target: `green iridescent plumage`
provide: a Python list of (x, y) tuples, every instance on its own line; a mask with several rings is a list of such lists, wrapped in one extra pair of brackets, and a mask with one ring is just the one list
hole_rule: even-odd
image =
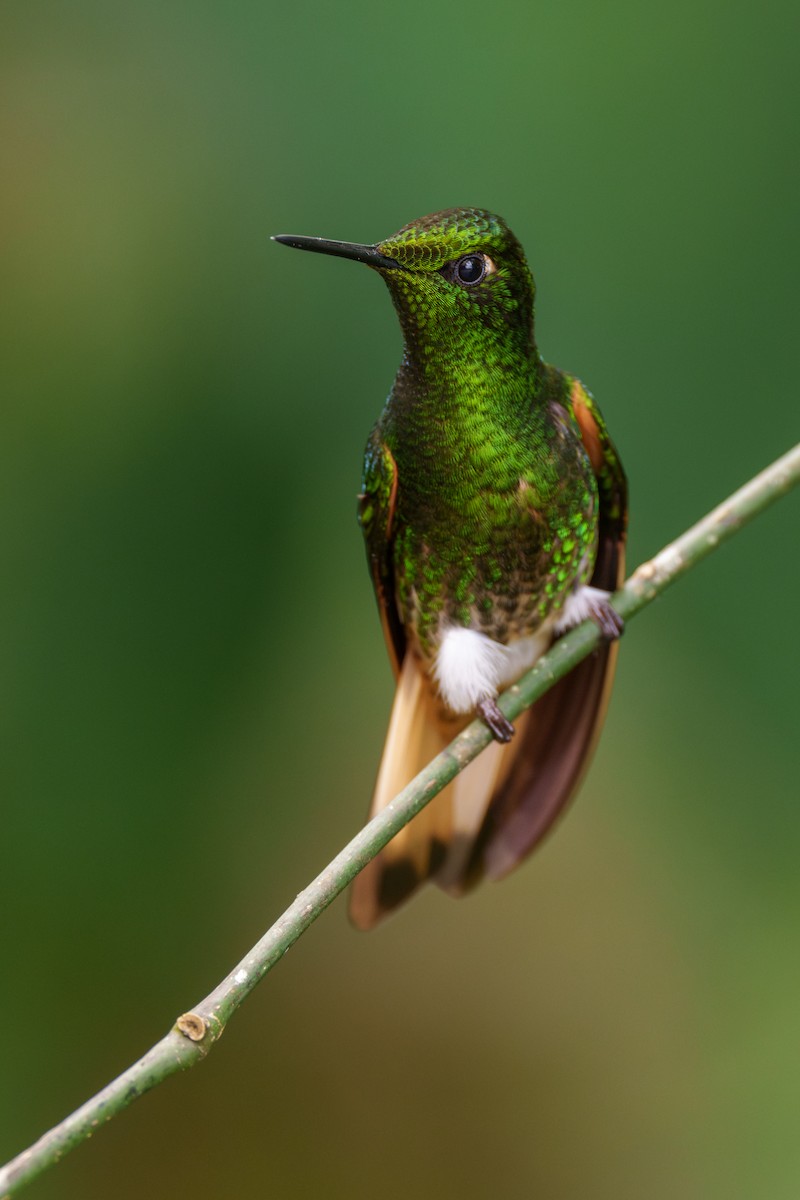
[(452, 209), (416, 220), (375, 246), (287, 236), (277, 239), (296, 247), (354, 259), (378, 270), (390, 291), (403, 331), (404, 353), (391, 393), (367, 444), (359, 516), (378, 602), (398, 684), (372, 811), (385, 805), (477, 711), (498, 740), (411, 822), (355, 880), (350, 913), (357, 926), (368, 929), (428, 879), (459, 895), (484, 875), (498, 879), (526, 856), (548, 830), (576, 788), (598, 734), (613, 673), (615, 647), (608, 642), (517, 720), (516, 735), (494, 700), (500, 690), (528, 668), (567, 624), (592, 616), (612, 640), (622, 627), (606, 600), (623, 575), (627, 499), (625, 477), (597, 406), (579, 381), (542, 362), (534, 338), (534, 285), (521, 246), (502, 219), (482, 209)]
[[(459, 210), (412, 223), (377, 248), (401, 267), (383, 272), (401, 318), (406, 352), (388, 403), (371, 436), (365, 462), (364, 493), (369, 497), (388, 492), (387, 472), (396, 469), (399, 481), (389, 547), (386, 526), (375, 520), (362, 523), (373, 559), (389, 558), (402, 622), (425, 659), (431, 659), (448, 621), (477, 629), (504, 643), (533, 632), (591, 572), (597, 528), (597, 483), (570, 404), (571, 380), (540, 362), (533, 337), (533, 282), (520, 246), (501, 219), (479, 210)], [(492, 265), (478, 286), (456, 286), (442, 274), (442, 267), (478, 246)]]

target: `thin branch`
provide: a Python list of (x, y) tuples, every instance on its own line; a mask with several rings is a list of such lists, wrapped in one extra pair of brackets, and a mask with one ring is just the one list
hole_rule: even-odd
[[(475, 720), (351, 841), (297, 898), (247, 955), (207, 997), (176, 1021), (170, 1032), (121, 1075), (0, 1170), (0, 1196), (5, 1200), (93, 1134), (98, 1127), (171, 1075), (192, 1066), (207, 1055), (245, 998), (302, 934), (388, 841), (492, 740), (484, 724)], [(641, 565), (613, 597), (614, 608), (628, 621), (674, 581), (800, 481), (800, 444), (770, 466), (649, 561)], [(499, 699), (500, 708), (512, 721), (595, 648), (600, 639), (597, 627), (588, 621), (562, 637), (540, 661)]]

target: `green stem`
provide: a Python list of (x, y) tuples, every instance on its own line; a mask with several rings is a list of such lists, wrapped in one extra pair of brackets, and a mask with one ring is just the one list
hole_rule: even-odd
[[(0, 1170), (0, 1197), (10, 1197), (87, 1138), (131, 1102), (178, 1071), (188, 1069), (207, 1055), (246, 996), (358, 873), (415, 814), (490, 743), (491, 736), (482, 722), (474, 721), (380, 813), (370, 821), (299, 896), (222, 983), (188, 1013), (179, 1018), (171, 1030), (136, 1063)], [(800, 482), (800, 444), (770, 466), (649, 561), (641, 565), (613, 597), (614, 608), (628, 621), (668, 586), (769, 505)], [(500, 698), (500, 708), (512, 721), (595, 648), (601, 635), (589, 621), (564, 635), (531, 671)]]

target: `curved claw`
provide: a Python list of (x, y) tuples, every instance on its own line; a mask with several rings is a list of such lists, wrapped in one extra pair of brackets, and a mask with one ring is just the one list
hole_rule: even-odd
[(495, 740), (501, 743), (506, 743), (510, 742), (515, 732), (514, 726), (504, 715), (499, 708), (494, 698), (486, 698), (477, 705), (477, 713), (490, 730)]
[(610, 592), (585, 584), (570, 596), (556, 625), (556, 633), (559, 634), (589, 618), (597, 625), (605, 639), (609, 641), (617, 640), (624, 631), (624, 620), (613, 608), (610, 603)]
[(611, 605), (608, 599), (599, 601), (590, 613), (591, 618), (597, 625), (604, 638), (609, 641), (614, 641), (620, 638), (625, 628), (624, 620)]

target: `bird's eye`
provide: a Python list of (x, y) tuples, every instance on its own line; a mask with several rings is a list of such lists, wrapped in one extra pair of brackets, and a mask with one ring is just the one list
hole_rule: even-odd
[(480, 282), (486, 274), (486, 260), (482, 254), (466, 255), (457, 262), (455, 272), (458, 280), (462, 283), (468, 285), (473, 285)]

